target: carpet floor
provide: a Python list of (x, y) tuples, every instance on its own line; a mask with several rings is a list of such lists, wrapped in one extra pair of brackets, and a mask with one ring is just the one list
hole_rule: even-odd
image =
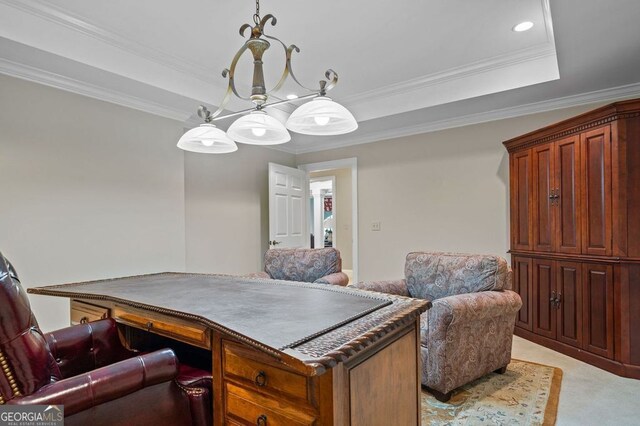
[(490, 374), (458, 389), (447, 403), (439, 402), (427, 392), (422, 393), (422, 426), (462, 425), (555, 425), (562, 372), (559, 368), (513, 359), (505, 374)]

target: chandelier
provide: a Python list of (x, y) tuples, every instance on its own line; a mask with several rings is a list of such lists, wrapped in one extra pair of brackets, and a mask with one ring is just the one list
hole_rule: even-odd
[[(277, 19), (271, 14), (261, 17), (259, 0), (256, 0), (256, 12), (253, 16), (254, 26), (247, 24), (242, 25), (239, 32), (244, 38), (246, 30), (250, 29), (249, 38), (235, 55), (229, 68), (223, 70), (222, 76), (228, 79), (227, 90), (216, 111), (212, 112), (202, 105), (198, 108), (198, 115), (204, 120), (203, 124), (186, 132), (180, 139), (177, 146), (184, 150), (202, 153), (229, 153), (237, 150), (236, 142), (257, 145), (274, 145), (288, 142), (291, 138), (288, 130), (307, 135), (324, 136), (345, 134), (356, 130), (358, 125), (354, 117), (346, 108), (327, 97), (326, 93), (337, 85), (338, 79), (337, 73), (331, 69), (325, 71), (325, 79), (321, 80), (317, 89), (309, 88), (300, 83), (293, 71), (291, 60), (293, 53), (301, 50), (295, 45), (287, 46), (277, 38), (263, 33), (267, 24), (276, 25)], [(271, 45), (269, 40), (283, 47), (285, 55), (285, 67), (279, 80), (271, 90), (266, 89), (264, 78), (262, 56)], [(234, 73), (239, 60), (247, 50), (252, 54), (254, 67), (251, 93), (248, 97), (241, 95), (235, 85)], [(267, 114), (265, 109), (278, 105), (308, 99), (312, 100), (296, 108), (284, 125), (277, 119)], [(299, 96), (295, 95), (269, 102), (270, 96), (282, 88), (289, 76), (294, 82), (309, 93)], [(255, 106), (241, 111), (221, 115), (233, 95), (243, 100), (252, 102)], [(215, 126), (212, 122), (240, 115), (225, 132)]]

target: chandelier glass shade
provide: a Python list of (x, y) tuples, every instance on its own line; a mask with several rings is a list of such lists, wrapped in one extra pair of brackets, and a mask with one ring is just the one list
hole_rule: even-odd
[(354, 131), (358, 128), (358, 123), (350, 112), (343, 106), (333, 101), (329, 97), (318, 97), (309, 102), (298, 107), (290, 116), (286, 123), (286, 127), (290, 130), (301, 134), (321, 136), (338, 135), (348, 133)]
[(188, 131), (179, 139), (177, 146), (183, 150), (200, 153), (207, 153), (218, 154), (235, 152), (238, 148), (235, 142), (228, 137), (226, 133), (212, 124), (208, 123), (204, 123), (199, 126)]
[(285, 143), (291, 140), (291, 136), (283, 124), (275, 118), (268, 115), (263, 110), (255, 110), (248, 114), (241, 117), (232, 123), (227, 132), (228, 137), (237, 142), (256, 145), (275, 145)]
[[(234, 57), (230, 67), (223, 70), (222, 76), (228, 79), (227, 90), (216, 111), (212, 113), (204, 106), (200, 106), (198, 114), (206, 123), (185, 133), (178, 143), (179, 148), (190, 151), (208, 153), (225, 153), (237, 150), (236, 142), (258, 145), (272, 145), (286, 143), (292, 139), (287, 129), (301, 134), (323, 136), (344, 134), (357, 130), (358, 124), (354, 117), (346, 108), (326, 97), (326, 93), (335, 87), (338, 81), (338, 74), (331, 69), (327, 70), (317, 89), (306, 87), (297, 79), (292, 67), (292, 55), (301, 50), (295, 45), (286, 45), (277, 38), (263, 33), (267, 24), (275, 26), (277, 21), (271, 13), (261, 18), (259, 0), (256, 0), (256, 12), (253, 17), (254, 25), (245, 24), (240, 27), (240, 35), (244, 37), (246, 32), (250, 30), (246, 41)], [(264, 78), (262, 58), (265, 52), (273, 44), (283, 49), (285, 57), (285, 66), (280, 78), (272, 89), (267, 90)], [(254, 67), (251, 93), (247, 95), (240, 94), (235, 85), (235, 72), (239, 59), (248, 51), (252, 54)], [(284, 125), (275, 118), (267, 115), (264, 109), (278, 105), (312, 99), (295, 110)], [(282, 88), (289, 77), (307, 93), (300, 95), (290, 95), (284, 100), (273, 95)], [(222, 115), (232, 96), (254, 103), (252, 108)], [(242, 116), (231, 124), (226, 133), (212, 125), (213, 121), (229, 118), (235, 116)]]

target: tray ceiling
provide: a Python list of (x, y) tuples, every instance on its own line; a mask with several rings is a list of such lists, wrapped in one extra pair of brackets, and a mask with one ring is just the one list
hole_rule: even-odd
[[(408, 119), (420, 112), (463, 104), (468, 100), (504, 93), (562, 79), (550, 9), (547, 0), (486, 0), (478, 3), (465, 0), (434, 1), (400, 0), (394, 2), (338, 1), (263, 0), (261, 12), (274, 14), (278, 19), (277, 25), (266, 30), (288, 44), (295, 44), (303, 50), (293, 60), (296, 75), (312, 87), (328, 67), (340, 74), (340, 84), (329, 94), (350, 109), (361, 123), (361, 131), (332, 139), (330, 145), (297, 135), (283, 149), (297, 153), (376, 140), (400, 123), (406, 129)], [(214, 107), (224, 93), (227, 81), (220, 75), (244, 40), (237, 34), (240, 25), (251, 20), (254, 2), (237, 0), (131, 1), (88, 2), (84, 0), (30, 1), (0, 0), (0, 72), (32, 80), (183, 121), (194, 126), (193, 114), (200, 102)], [(275, 83), (284, 64), (282, 50), (273, 45), (265, 57), (265, 77)], [(251, 68), (249, 59), (242, 61), (237, 78), (240, 88), (248, 90)], [(532, 30), (520, 34), (510, 30), (514, 25), (525, 20), (535, 22)], [(285, 107), (272, 113), (283, 120), (291, 109)], [(236, 101), (228, 109), (244, 109), (249, 105)], [(283, 97), (294, 90), (286, 85), (279, 95)], [(640, 9), (630, 0), (622, 0), (631, 9)], [(389, 123), (384, 132), (374, 129), (381, 123)]]

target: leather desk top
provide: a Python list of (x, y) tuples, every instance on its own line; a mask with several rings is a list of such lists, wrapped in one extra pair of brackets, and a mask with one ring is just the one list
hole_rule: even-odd
[(383, 319), (396, 321), (400, 310), (414, 318), (429, 307), (429, 302), (334, 286), (273, 280), (251, 279), (230, 276), (176, 273), (164, 273), (27, 289), (29, 293), (83, 299), (107, 300), (125, 305), (154, 311), (198, 322), (230, 334), (264, 350), (288, 353), (308, 364), (346, 344), (356, 336), (384, 325)]

